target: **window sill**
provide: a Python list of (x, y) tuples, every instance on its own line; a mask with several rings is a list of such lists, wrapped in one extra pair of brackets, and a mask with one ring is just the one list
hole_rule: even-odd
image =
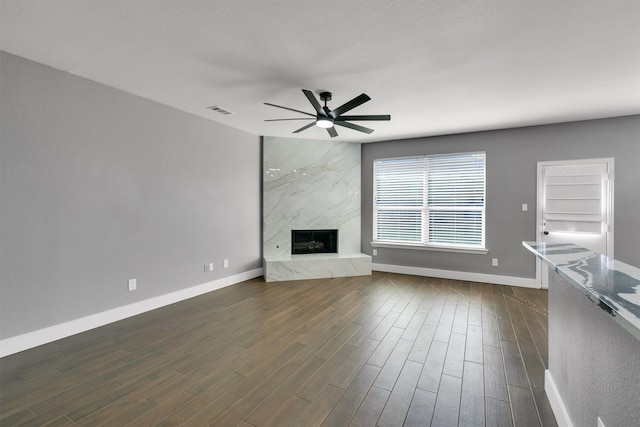
[(415, 245), (394, 243), (374, 242), (370, 242), (370, 246), (377, 248), (389, 248), (402, 249), (425, 250), (430, 251), (451, 252), (458, 253), (481, 254), (487, 254), (489, 251), (485, 248), (473, 249), (475, 248), (469, 248), (447, 247)]

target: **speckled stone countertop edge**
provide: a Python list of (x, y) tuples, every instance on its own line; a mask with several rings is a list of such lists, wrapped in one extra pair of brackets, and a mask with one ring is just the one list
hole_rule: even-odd
[(549, 244), (523, 241), (523, 246), (547, 264), (557, 273), (576, 288), (585, 294), (589, 299), (638, 340), (640, 340), (640, 269), (574, 244)]

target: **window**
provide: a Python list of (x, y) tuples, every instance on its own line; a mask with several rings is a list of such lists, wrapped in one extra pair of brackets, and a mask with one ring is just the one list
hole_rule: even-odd
[(483, 250), (485, 245), (485, 152), (477, 152), (402, 158), (380, 159), (374, 161), (373, 194), (373, 236), (374, 244), (382, 244), (451, 249), (469, 249)]

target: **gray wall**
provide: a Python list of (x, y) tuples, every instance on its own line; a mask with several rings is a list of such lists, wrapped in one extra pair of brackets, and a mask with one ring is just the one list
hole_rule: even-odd
[(598, 416), (607, 427), (618, 427), (637, 426), (640, 418), (640, 342), (581, 292), (557, 274), (550, 272), (549, 299), (549, 371), (574, 426), (596, 426)]
[[(261, 265), (261, 143), (258, 137), (0, 51), (0, 326), (0, 340), (257, 268)], [(138, 291), (127, 292), (127, 279), (137, 277)], [(215, 272), (204, 273), (203, 264), (214, 261)], [(222, 259), (230, 259), (229, 269), (222, 269)]]
[[(536, 178), (538, 161), (546, 161), (609, 157), (615, 157), (614, 257), (635, 266), (640, 266), (640, 116), (630, 116), (617, 118), (495, 131), (375, 143), (362, 145), (362, 252), (372, 254), (372, 165), (374, 159), (415, 155), (475, 151), (487, 151), (486, 242), (489, 253), (485, 255), (403, 249), (378, 248), (378, 255), (372, 259), (374, 263), (450, 270), (529, 278), (535, 278), (535, 258), (520, 244), (524, 240), (536, 240)], [(491, 258), (499, 258), (499, 267), (491, 267)], [(528, 203), (529, 212), (521, 212), (522, 203)]]

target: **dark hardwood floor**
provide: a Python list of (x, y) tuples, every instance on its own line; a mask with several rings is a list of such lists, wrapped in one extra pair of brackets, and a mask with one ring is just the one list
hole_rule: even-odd
[(372, 276), (264, 284), (261, 277), (30, 350), (0, 359), (0, 426), (126, 425), (145, 426), (157, 425), (276, 426), (556, 426), (555, 420), (544, 392), (544, 369), (547, 362), (547, 291), (383, 273)]

